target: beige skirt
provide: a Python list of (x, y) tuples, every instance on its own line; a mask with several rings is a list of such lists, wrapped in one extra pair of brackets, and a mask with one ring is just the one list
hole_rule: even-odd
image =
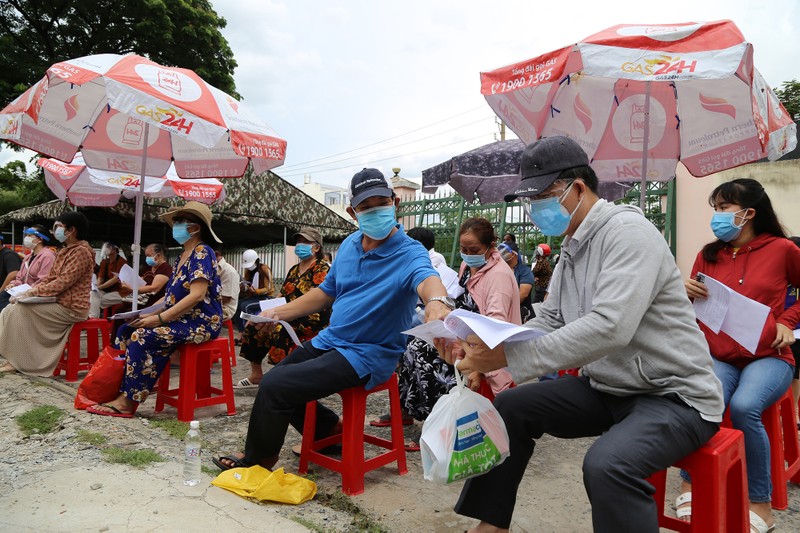
[(88, 311), (77, 313), (57, 303), (28, 304), (18, 303), (7, 306), (0, 314), (0, 356), (4, 357), (14, 368), (22, 373), (39, 376), (51, 376), (64, 350), (72, 325), (87, 319)]

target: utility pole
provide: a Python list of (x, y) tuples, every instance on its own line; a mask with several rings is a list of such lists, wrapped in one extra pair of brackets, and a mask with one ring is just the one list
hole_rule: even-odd
[(505, 123), (501, 120), (496, 118), (495, 120), (497, 125), (499, 126), (500, 140), (500, 141), (504, 141), (505, 140), (506, 128)]

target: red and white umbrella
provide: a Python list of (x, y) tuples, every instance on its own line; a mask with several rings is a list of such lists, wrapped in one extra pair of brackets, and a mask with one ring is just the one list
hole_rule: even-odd
[(796, 144), (796, 125), (753, 64), (753, 49), (732, 21), (659, 25), (618, 25), (591, 36), (577, 44), (489, 72), (481, 73), (482, 93), (494, 111), (526, 144), (544, 136), (565, 135), (577, 140), (586, 151), (600, 181), (642, 181), (643, 189), (646, 180), (663, 181), (675, 177), (677, 161), (681, 161), (692, 175), (699, 177), (768, 157), (772, 161), (793, 150)]
[[(133, 174), (98, 170), (87, 167), (79, 153), (69, 165), (53, 158), (42, 158), (36, 163), (43, 169), (46, 183), (52, 192), (61, 200), (68, 200), (72, 205), (79, 206), (110, 207), (117, 204), (122, 196), (134, 199), (141, 189), (140, 176)], [(208, 204), (221, 203), (226, 197), (224, 186), (219, 180), (213, 178), (195, 179), (180, 179), (171, 165), (166, 175), (160, 178), (145, 176), (144, 195), (150, 198), (164, 198), (179, 197), (185, 200), (193, 200)]]
[(272, 129), (239, 101), (211, 86), (191, 70), (163, 66), (136, 55), (99, 54), (60, 62), (50, 66), (43, 78), (0, 112), (0, 139), (7, 140), (64, 162), (72, 161), (80, 149), (87, 167), (97, 170), (130, 173), (139, 176), (140, 191), (137, 195), (133, 247), (134, 269), (138, 271), (141, 231), (142, 208), (147, 176), (163, 177), (173, 162), (180, 178), (218, 178), (242, 176), (250, 163), (258, 174), (281, 165), (285, 159), (286, 142), (278, 137)]

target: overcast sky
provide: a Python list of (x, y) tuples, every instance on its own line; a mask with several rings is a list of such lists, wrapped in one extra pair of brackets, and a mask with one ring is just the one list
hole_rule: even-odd
[[(419, 178), (422, 170), (464, 151), (493, 141), (497, 131), (492, 112), (480, 93), (479, 73), (524, 60), (578, 41), (605, 28), (622, 23), (669, 23), (732, 19), (755, 49), (755, 64), (772, 87), (800, 76), (800, 11), (797, 0), (672, 0), (667, 2), (619, 1), (604, 2), (577, 0), (544, 3), (530, 0), (477, 1), (469, 0), (408, 0), (393, 2), (359, 0), (336, 2), (301, 0), (212, 0), (213, 7), (229, 23), (223, 31), (238, 63), (234, 76), (239, 94), (289, 143), (285, 165), (274, 170), (292, 183), (301, 184), (305, 173), (317, 182), (346, 186), (352, 174), (365, 166), (375, 166), (391, 176), (391, 167), (400, 167), (403, 178)], [(0, 155), (0, 163), (8, 160), (6, 153)]]

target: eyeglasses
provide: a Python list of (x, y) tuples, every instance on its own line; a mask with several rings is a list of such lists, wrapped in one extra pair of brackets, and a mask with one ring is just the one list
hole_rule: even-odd
[(548, 193), (531, 197), (529, 197), (529, 201), (535, 201), (546, 200), (552, 198), (557, 198), (560, 200), (564, 193), (568, 191), (571, 187), (575, 181), (571, 181), (563, 186), (561, 189), (553, 190)]

